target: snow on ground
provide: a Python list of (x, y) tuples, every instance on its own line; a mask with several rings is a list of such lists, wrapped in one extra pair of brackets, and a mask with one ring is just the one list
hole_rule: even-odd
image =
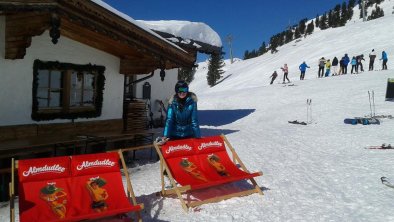
[[(130, 169), (133, 187), (138, 201), (146, 204), (142, 214), (144, 221), (394, 221), (394, 190), (381, 184), (380, 176), (394, 177), (393, 150), (368, 150), (363, 147), (385, 143), (394, 144), (394, 119), (382, 119), (381, 125), (344, 125), (343, 118), (370, 115), (368, 91), (374, 90), (375, 95), (376, 115), (394, 115), (394, 102), (385, 101), (387, 78), (393, 78), (394, 33), (392, 29), (394, 21), (394, 15), (386, 13), (386, 17), (364, 23), (354, 22), (345, 27), (320, 31), (296, 43), (294, 42), (280, 48), (277, 54), (267, 54), (257, 58), (226, 65), (222, 82), (210, 89), (206, 84), (206, 64), (201, 64), (191, 88), (199, 97), (199, 109), (201, 116), (201, 126), (203, 135), (225, 134), (250, 171), (262, 171), (264, 175), (255, 179), (264, 191), (264, 197), (256, 194), (203, 205), (185, 214), (178, 199), (169, 197), (165, 198), (155, 195), (161, 188), (158, 161), (135, 165)], [(388, 70), (380, 71), (381, 63), (378, 59), (375, 63), (375, 71), (366, 71), (359, 74), (347, 75), (330, 77), (321, 79), (317, 78), (317, 60), (323, 56), (327, 58), (340, 57), (347, 53), (351, 56), (363, 53), (367, 57), (373, 47), (380, 59), (381, 50), (385, 50), (389, 54)], [(280, 71), (276, 84), (269, 85), (269, 75), (285, 63), (289, 65), (289, 76), (294, 86), (280, 84), (282, 75)], [(306, 121), (306, 99), (312, 99), (312, 113), (313, 123), (307, 126), (287, 124), (289, 120)], [(306, 73), (306, 80), (299, 81), (298, 65), (305, 60), (311, 67)], [(9, 206), (3, 206), (0, 210), (0, 221), (9, 221)], [(390, 8), (394, 5), (394, 1), (384, 1)], [(364, 69), (368, 70), (368, 61), (363, 61)]]

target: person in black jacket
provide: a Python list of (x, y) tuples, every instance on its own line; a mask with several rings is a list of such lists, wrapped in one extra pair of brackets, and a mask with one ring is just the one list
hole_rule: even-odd
[(338, 75), (338, 61), (337, 57), (334, 57), (334, 58), (331, 65), (332, 65), (333, 74), (331, 75), (335, 76)]
[(360, 71), (362, 72), (364, 71), (363, 68), (362, 60), (364, 60), (365, 62), (364, 55), (362, 54), (357, 56), (356, 57), (357, 62), (356, 67), (356, 71), (357, 73), (360, 67)]
[(276, 71), (274, 71), (274, 73), (270, 76), (271, 80), (270, 84), (273, 84), (274, 80), (276, 79), (278, 75)]

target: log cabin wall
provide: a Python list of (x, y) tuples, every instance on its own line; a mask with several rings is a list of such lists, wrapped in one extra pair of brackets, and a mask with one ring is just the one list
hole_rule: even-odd
[(4, 126), (0, 126), (0, 141), (14, 140), (32, 137), (42, 137), (48, 135), (88, 135), (89, 133), (106, 132), (121, 132), (123, 129), (123, 119), (111, 119), (113, 120), (92, 121), (86, 122), (64, 123), (42, 124), (30, 124), (24, 125)]

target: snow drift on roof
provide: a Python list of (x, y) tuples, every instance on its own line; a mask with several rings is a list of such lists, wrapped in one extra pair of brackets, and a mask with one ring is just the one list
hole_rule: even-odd
[(209, 44), (214, 46), (221, 47), (222, 43), (220, 38), (218, 34), (209, 26), (204, 23), (198, 22), (183, 21), (173, 20), (148, 21), (141, 20), (136, 20), (144, 24), (151, 29), (158, 31), (165, 32), (184, 39), (190, 39), (201, 42)]

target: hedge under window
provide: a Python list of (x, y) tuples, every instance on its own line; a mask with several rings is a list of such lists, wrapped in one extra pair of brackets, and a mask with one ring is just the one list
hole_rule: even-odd
[(39, 60), (35, 60), (33, 70), (33, 98), (32, 119), (38, 121), (43, 120), (64, 119), (87, 118), (97, 117), (101, 115), (105, 77), (104, 76), (105, 66), (87, 65), (79, 65), (67, 63), (51, 62), (44, 62)]

